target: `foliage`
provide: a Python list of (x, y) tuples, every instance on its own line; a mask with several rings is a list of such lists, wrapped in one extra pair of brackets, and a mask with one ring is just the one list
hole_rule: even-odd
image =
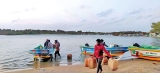
[(152, 28), (150, 32), (155, 33), (160, 33), (160, 21), (155, 23), (154, 21), (152, 24), (151, 28)]
[(147, 33), (146, 32), (136, 31), (128, 31), (114, 32), (89, 32), (91, 31), (86, 32), (80, 31), (82, 30), (76, 31), (71, 31), (57, 30), (58, 31), (52, 30), (36, 30), (30, 29), (22, 30), (18, 30), (4, 29), (0, 29), (0, 35), (21, 35), (26, 34), (24, 35), (29, 34), (66, 34), (81, 35), (98, 35), (96, 34), (100, 35), (104, 35), (111, 34), (115, 36), (117, 36), (121, 34), (141, 34), (146, 35)]

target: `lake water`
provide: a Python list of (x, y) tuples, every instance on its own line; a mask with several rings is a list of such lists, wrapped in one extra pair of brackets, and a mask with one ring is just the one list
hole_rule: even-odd
[[(150, 45), (156, 45), (160, 46), (160, 38), (142, 37), (122, 37), (116, 36), (98, 35), (19, 35), (9, 36), (1, 35), (0, 38), (0, 72), (10, 70), (23, 69), (30, 68), (34, 68), (35, 66), (33, 60), (33, 55), (29, 54), (27, 50), (31, 50), (41, 44), (43, 45), (46, 39), (50, 39), (52, 43), (53, 43), (56, 38), (60, 43), (61, 44), (60, 53), (62, 57), (62, 59), (59, 59), (58, 62), (42, 62), (40, 63), (40, 67), (48, 67), (62, 65), (67, 65), (68, 63), (67, 59), (66, 56), (66, 55), (70, 53), (73, 55), (73, 59), (71, 63), (68, 64), (70, 64), (75, 65), (73, 64), (78, 64), (83, 62), (81, 55), (80, 49), (79, 46), (81, 45), (85, 45), (83, 44), (88, 43), (91, 45), (97, 44), (96, 43), (95, 39), (100, 38), (104, 39), (107, 45), (113, 44), (117, 44), (125, 46), (129, 46), (134, 44), (132, 43), (136, 43)], [(130, 56), (129, 51), (127, 55), (127, 53), (122, 57), (129, 56)]]

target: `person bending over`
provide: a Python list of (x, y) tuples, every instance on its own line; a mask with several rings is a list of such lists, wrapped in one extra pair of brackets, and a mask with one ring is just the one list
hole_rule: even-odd
[(137, 43), (136, 43), (134, 44), (133, 45), (133, 46), (138, 47), (139, 47), (141, 46)]
[(94, 52), (93, 56), (96, 57), (97, 62), (98, 66), (97, 69), (97, 73), (101, 72), (100, 73), (102, 72), (102, 68), (101, 64), (103, 57), (103, 51), (107, 54), (109, 58), (113, 58), (112, 57), (110, 54), (101, 43), (101, 40), (99, 39), (96, 40), (97, 43), (94, 48)]
[(89, 47), (89, 44), (87, 43), (84, 45), (87, 47)]
[(44, 48), (47, 49), (48, 45), (48, 40), (47, 38), (44, 44)]

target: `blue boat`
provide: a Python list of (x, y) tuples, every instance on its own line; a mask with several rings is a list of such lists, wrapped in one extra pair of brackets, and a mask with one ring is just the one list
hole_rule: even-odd
[[(128, 51), (128, 47), (105, 47), (107, 51), (108, 50), (112, 56), (118, 56), (123, 54)], [(87, 55), (85, 54), (89, 55), (92, 55), (94, 52), (94, 46), (88, 46), (90, 47), (84, 46), (82, 45), (81, 47), (80, 45), (81, 53)]]
[[(37, 47), (32, 50), (29, 50), (29, 54), (32, 54), (34, 56), (34, 60), (39, 58), (42, 59), (49, 59), (50, 58), (49, 51), (50, 50), (46, 49), (41, 45)], [(54, 51), (53, 52), (54, 54)]]

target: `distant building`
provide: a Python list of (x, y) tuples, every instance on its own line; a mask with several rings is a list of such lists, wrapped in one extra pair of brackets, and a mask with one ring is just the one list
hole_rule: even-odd
[(160, 37), (160, 33), (149, 33), (149, 36), (154, 37)]

